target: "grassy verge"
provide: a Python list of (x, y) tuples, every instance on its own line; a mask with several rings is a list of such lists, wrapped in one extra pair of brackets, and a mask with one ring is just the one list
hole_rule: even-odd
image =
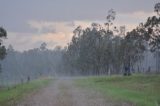
[(40, 80), (36, 80), (29, 82), (31, 83), (20, 84), (13, 87), (8, 90), (7, 87), (5, 90), (5, 88), (0, 90), (0, 106), (10, 106), (16, 104), (16, 102), (20, 100), (23, 96), (31, 92), (32, 91), (42, 87), (48, 84), (50, 84), (48, 83), (52, 80), (50, 79), (38, 79)]
[(94, 89), (101, 92), (102, 93), (107, 97), (109, 97), (111, 100), (116, 101), (122, 102), (123, 101), (133, 104), (137, 106), (160, 106), (160, 75), (132, 75), (134, 76), (126, 77), (119, 76), (107, 77), (92, 77), (81, 79), (79, 79), (76, 81), (78, 85), (82, 87), (86, 87), (90, 89)]

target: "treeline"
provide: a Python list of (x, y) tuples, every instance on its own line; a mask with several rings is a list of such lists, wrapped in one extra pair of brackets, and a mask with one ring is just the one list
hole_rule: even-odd
[(59, 71), (59, 66), (61, 62), (62, 54), (62, 50), (58, 45), (55, 49), (51, 50), (47, 49), (47, 47), (46, 43), (42, 43), (40, 47), (38, 48), (37, 48), (22, 52), (15, 51), (11, 45), (7, 48), (6, 53), (7, 51), (7, 55), (4, 60), (1, 61), (2, 72), (0, 74), (0, 83), (5, 84), (9, 84), (7, 85), (18, 83), (23, 83), (33, 79), (36, 79), (40, 77), (53, 76), (55, 76), (57, 72), (58, 69)]
[[(160, 5), (160, 4), (156, 4), (155, 8), (155, 12), (159, 13), (158, 14), (157, 16), (149, 17), (146, 22), (142, 23), (140, 23), (138, 27), (129, 32), (125, 33), (125, 27), (121, 25), (120, 29), (115, 26), (113, 26), (113, 21), (115, 18), (115, 12), (114, 10), (110, 10), (108, 15), (107, 18), (107, 23), (104, 23), (104, 25), (101, 25), (97, 23), (93, 23), (89, 28), (84, 29), (80, 26), (75, 29), (73, 33), (74, 33), (72, 40), (68, 45), (66, 51), (65, 51), (63, 56), (65, 69), (70, 70), (71, 75), (90, 75), (115, 74), (119, 74), (130, 75), (132, 71), (136, 71), (136, 67), (137, 63), (142, 61), (146, 52), (150, 52), (154, 54), (156, 54), (156, 61), (155, 61), (158, 67), (155, 72), (159, 72), (160, 68), (160, 63), (159, 59), (160, 55), (159, 48), (160, 50), (160, 22), (159, 11), (157, 6)], [(148, 66), (146, 71), (150, 72), (152, 70), (150, 66)], [(141, 71), (143, 70), (138, 70)]]
[(143, 52), (146, 50), (146, 43), (147, 43), (139, 33), (139, 29), (134, 30), (131, 32), (127, 33), (127, 35), (119, 35), (115, 36), (113, 31), (109, 30), (107, 30), (98, 24), (92, 24), (91, 28), (82, 29), (79, 27), (76, 29), (73, 37), (72, 40), (68, 46), (63, 58), (64, 58), (65, 63), (64, 67), (65, 65), (69, 71), (70, 70), (72, 74), (75, 73), (86, 75), (90, 75), (109, 74), (115, 74), (122, 73), (124, 66), (133, 67), (135, 63), (141, 59), (142, 59)]

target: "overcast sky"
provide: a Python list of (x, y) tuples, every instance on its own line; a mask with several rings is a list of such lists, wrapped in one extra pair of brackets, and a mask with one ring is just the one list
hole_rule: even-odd
[(104, 22), (106, 16), (109, 9), (113, 8), (117, 13), (115, 24), (118, 25), (126, 25), (128, 30), (130, 30), (135, 27), (138, 23), (142, 22), (149, 16), (153, 16), (153, 11), (154, 5), (160, 0), (0, 0), (0, 26), (3, 26), (7, 30), (8, 34), (8, 39), (4, 41), (6, 46), (10, 44), (14, 46), (15, 49), (20, 51), (27, 50), (32, 48), (39, 47), (42, 42), (46, 42), (48, 44), (48, 48), (53, 48), (58, 45), (65, 46), (70, 40), (72, 36), (72, 31), (76, 26), (81, 25), (84, 27), (88, 26), (92, 22)]

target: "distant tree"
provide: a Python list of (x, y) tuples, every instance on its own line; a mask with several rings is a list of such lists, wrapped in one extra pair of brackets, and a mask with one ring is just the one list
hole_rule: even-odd
[(10, 44), (7, 49), (7, 52), (13, 52), (14, 50), (13, 46)]
[(116, 16), (116, 12), (112, 9), (111, 8), (108, 12), (106, 19), (107, 21), (105, 24), (106, 27), (107, 25), (107, 30), (109, 33), (110, 29), (110, 26), (113, 25), (113, 21), (114, 21)]
[(45, 42), (40, 45), (40, 50), (44, 51), (45, 50), (47, 49), (47, 44)]
[(125, 69), (129, 70), (127, 72), (127, 74), (125, 73), (124, 75), (130, 75), (131, 68), (136, 62), (140, 60), (143, 56), (142, 56), (145, 50), (146, 50), (145, 39), (144, 40), (143, 35), (140, 34), (142, 34), (138, 28), (137, 29), (133, 29), (132, 31), (127, 33), (123, 42), (122, 49), (124, 54), (123, 55)]
[(156, 3), (154, 9), (154, 10), (160, 17), (160, 3)]
[(59, 51), (63, 48), (61, 46), (57, 46), (53, 49), (56, 51)]
[(82, 30), (83, 31), (81, 26), (79, 26), (76, 28), (75, 29), (73, 32), (74, 36), (78, 37), (82, 34)]

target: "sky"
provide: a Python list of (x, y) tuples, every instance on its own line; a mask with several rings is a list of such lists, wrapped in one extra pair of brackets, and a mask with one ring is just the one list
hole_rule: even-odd
[(106, 17), (108, 10), (113, 9), (116, 11), (116, 19), (114, 25), (118, 26), (125, 25), (127, 30), (129, 31), (139, 25), (137, 23), (143, 22), (150, 16), (154, 15), (154, 5), (160, 0), (0, 0), (0, 26), (4, 27), (7, 31), (8, 35), (7, 39), (3, 40), (6, 47), (10, 44), (14, 47), (15, 50), (22, 51), (34, 48), (40, 47), (41, 43), (46, 42), (49, 49), (53, 49), (56, 46), (60, 46), (64, 47), (69, 43), (72, 37), (72, 33), (75, 28), (80, 25), (84, 28), (89, 26), (93, 22), (97, 22), (102, 23), (106, 21)]

